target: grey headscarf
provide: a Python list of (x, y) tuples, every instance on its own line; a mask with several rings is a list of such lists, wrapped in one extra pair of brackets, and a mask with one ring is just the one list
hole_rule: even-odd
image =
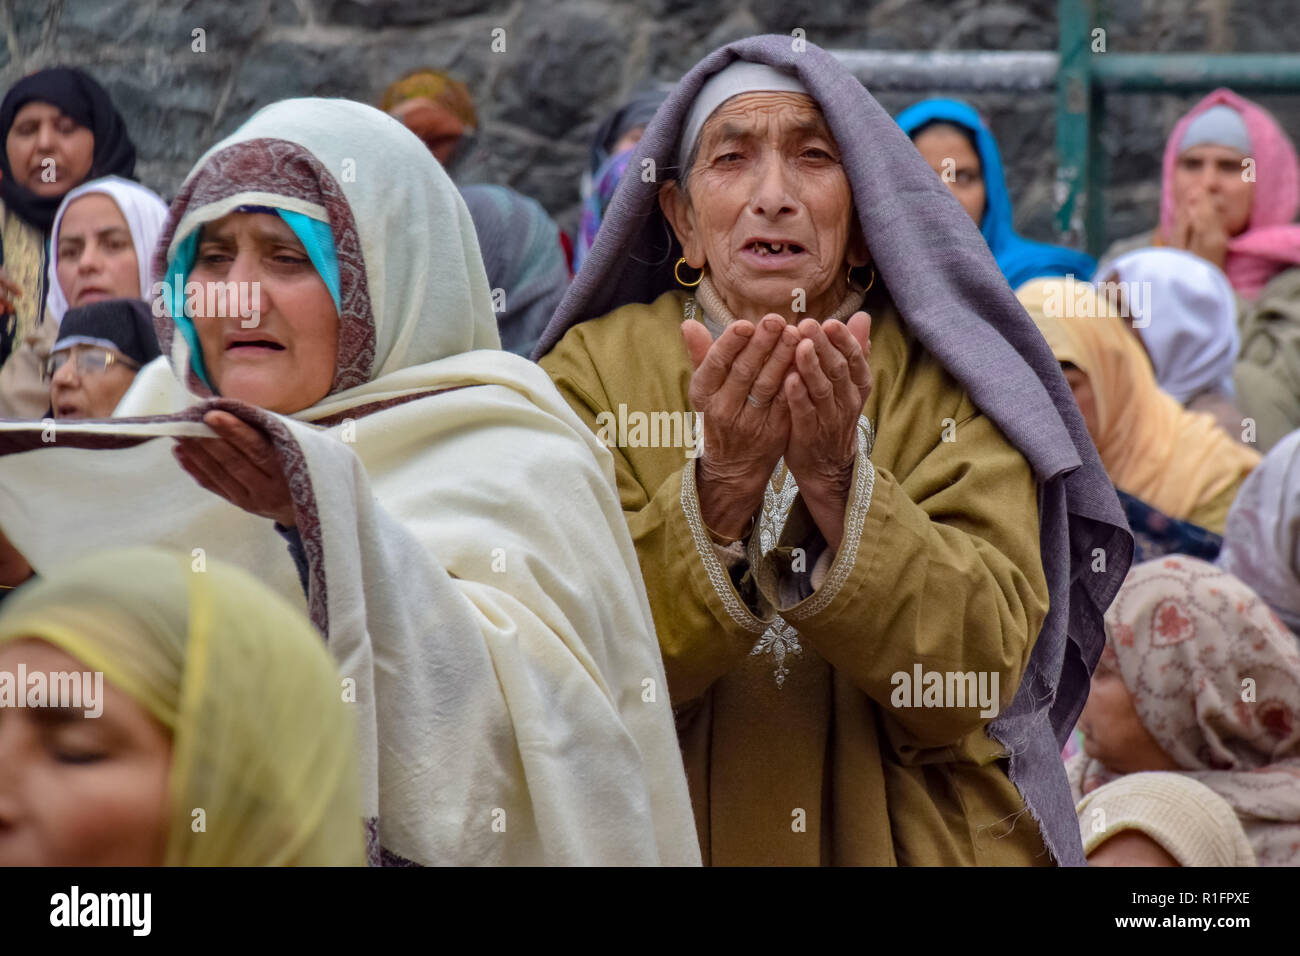
[(1248, 156), (1253, 152), (1249, 133), (1244, 119), (1240, 113), (1227, 104), (1217, 104), (1197, 116), (1189, 123), (1179, 146), (1180, 153), (1198, 145), (1208, 144), (1226, 146)]
[(1104, 646), (1103, 616), (1131, 564), (1133, 542), (1114, 491), (1055, 358), (1007, 284), (975, 224), (884, 109), (834, 57), (812, 44), (796, 53), (790, 36), (774, 35), (738, 40), (715, 50), (688, 72), (645, 132), (614, 197), (597, 240), (534, 353), (544, 356), (571, 326), (632, 302), (649, 303), (673, 286), (672, 264), (682, 253), (657, 205), (657, 183), (642, 183), (643, 159), (654, 160), (660, 181), (670, 175), (684, 121), (703, 82), (736, 59), (764, 63), (796, 75), (821, 108), (836, 139), (874, 265), (911, 333), (947, 370), (1028, 461), (1038, 481), (1042, 558), (1051, 604), (1014, 701), (990, 724), (990, 732), (1010, 753), (1010, 773), (1058, 863), (1085, 865), (1075, 812), (1060, 754), (1088, 694), (1091, 673)]
[(504, 296), (504, 308), (496, 313), (502, 348), (527, 358), (540, 338), (568, 286), (570, 277), (557, 225), (539, 203), (509, 188), (496, 185), (473, 185), (460, 188), (473, 221), (495, 306), (499, 290)]

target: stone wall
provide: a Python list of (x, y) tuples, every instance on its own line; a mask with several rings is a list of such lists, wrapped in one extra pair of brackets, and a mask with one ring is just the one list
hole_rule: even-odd
[[(346, 96), (374, 103), (388, 82), (407, 70), (426, 65), (450, 69), (470, 86), (479, 108), (481, 131), (460, 178), (508, 184), (540, 200), (567, 229), (576, 224), (579, 182), (593, 129), (603, 116), (648, 79), (673, 80), (716, 45), (746, 35), (804, 29), (809, 40), (831, 48), (1055, 50), (1057, 43), (1056, 0), (729, 0), (292, 0), (0, 0), (0, 84), (7, 86), (27, 71), (61, 62), (84, 66), (106, 85), (123, 111), (139, 150), (141, 180), (170, 196), (198, 154), (267, 102), (296, 95)], [(1300, 48), (1300, 22), (1294, 0), (1118, 0), (1105, 22), (1109, 51), (1290, 52)], [(1196, 96), (1113, 96), (1104, 136), (1112, 168), (1108, 227), (1112, 239), (1150, 227), (1157, 207), (1160, 151), (1173, 120)], [(1019, 228), (1032, 237), (1051, 239), (1054, 166), (1054, 100), (1051, 94), (970, 96), (989, 117), (1004, 153)], [(1259, 97), (1300, 137), (1299, 96)], [(880, 95), (885, 106), (895, 113), (918, 96)], [(504, 29), (505, 52), (491, 49), (496, 28)]]

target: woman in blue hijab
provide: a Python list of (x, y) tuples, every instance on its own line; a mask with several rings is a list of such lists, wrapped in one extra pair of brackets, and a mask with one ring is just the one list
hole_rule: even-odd
[(1070, 275), (1085, 281), (1092, 277), (1097, 262), (1086, 254), (1068, 248), (1027, 240), (1014, 232), (1012, 209), (997, 143), (975, 108), (959, 100), (936, 98), (914, 104), (898, 116), (897, 121), (932, 167), (939, 173), (978, 225), (1006, 279), (1013, 289), (1033, 278)]

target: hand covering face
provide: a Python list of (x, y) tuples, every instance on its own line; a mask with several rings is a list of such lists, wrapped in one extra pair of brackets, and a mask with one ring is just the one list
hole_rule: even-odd
[(1228, 106), (1240, 114), (1249, 136), (1255, 176), (1253, 206), (1246, 230), (1229, 239), (1224, 270), (1236, 291), (1253, 299), (1269, 280), (1286, 267), (1300, 265), (1300, 226), (1293, 223), (1300, 206), (1300, 164), (1291, 140), (1268, 111), (1224, 87), (1207, 95), (1176, 123), (1167, 141), (1162, 163), (1163, 174), (1160, 219), (1160, 232), (1167, 237), (1173, 233), (1177, 210), (1174, 201), (1174, 173), (1188, 127), (1201, 115), (1218, 106)]

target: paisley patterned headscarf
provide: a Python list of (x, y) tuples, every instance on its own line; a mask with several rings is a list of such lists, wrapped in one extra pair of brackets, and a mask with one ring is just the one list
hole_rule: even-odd
[[(1300, 645), (1257, 594), (1231, 574), (1196, 558), (1161, 558), (1134, 567), (1106, 616), (1107, 654), (1114, 654), (1142, 724), (1183, 771), (1215, 791), (1232, 805), (1242, 822), (1260, 865), (1300, 865)], [(1121, 775), (1082, 753), (1072, 761), (1071, 775), (1084, 795)]]

